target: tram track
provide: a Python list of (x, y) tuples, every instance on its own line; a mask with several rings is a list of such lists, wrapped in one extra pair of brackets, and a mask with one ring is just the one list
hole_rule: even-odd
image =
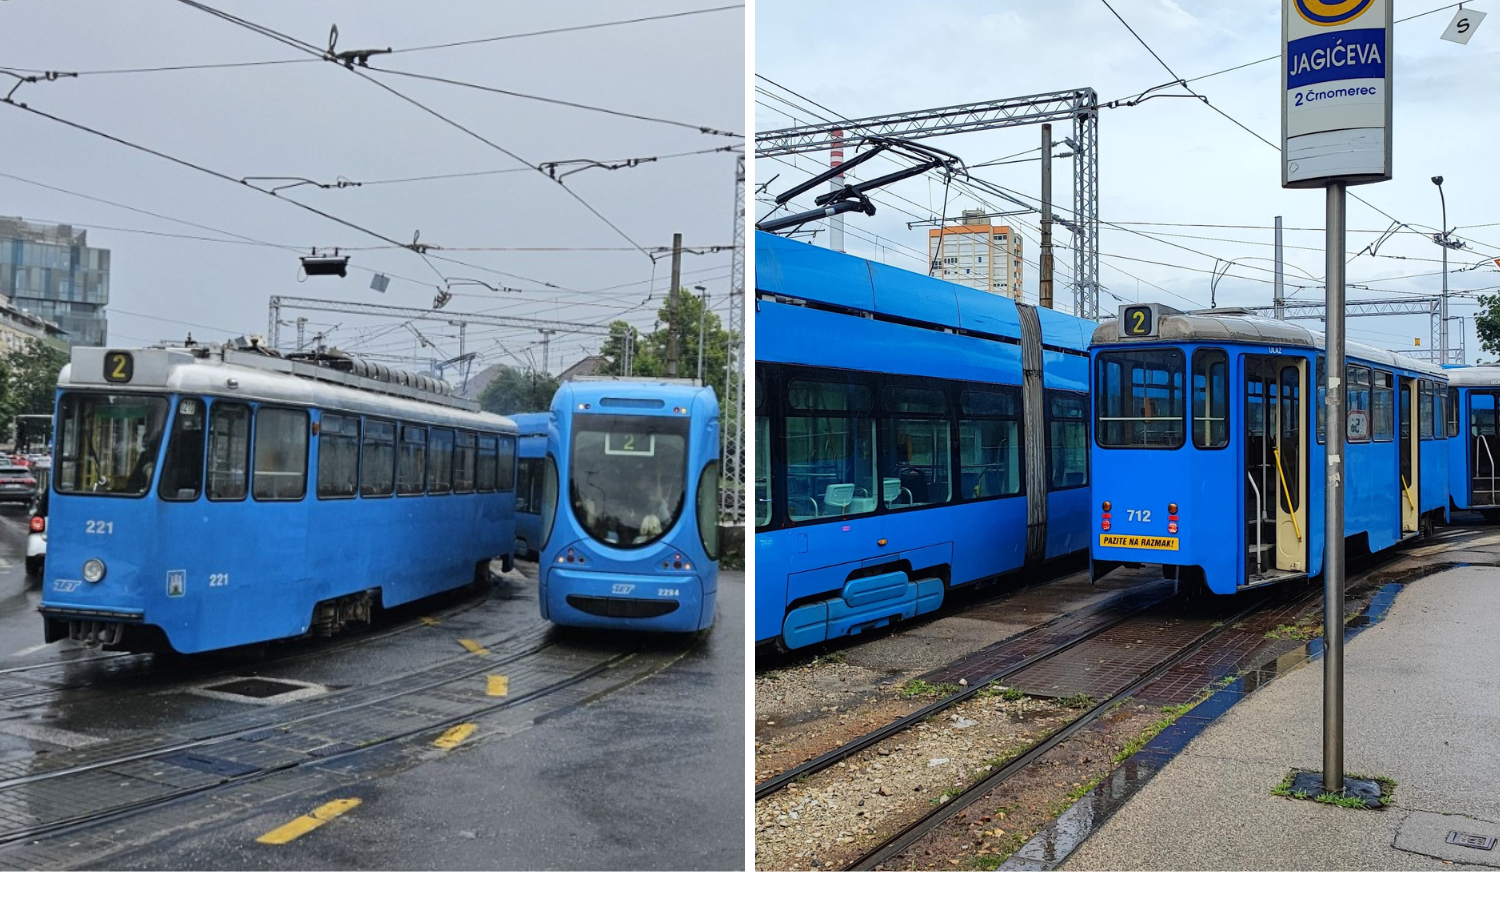
[[(1266, 587), (1260, 595), (1244, 598), (1251, 601), (1246, 606), (1222, 610), (1221, 619), (1205, 629), (1207, 615), (1197, 621), (1191, 616), (1184, 619), (1163, 608), (1160, 601), (1129, 615), (1112, 617), (1111, 621), (1091, 623), (1086, 631), (1072, 635), (1067, 644), (1046, 655), (1056, 662), (1044, 667), (1049, 672), (1032, 672), (1033, 688), (1053, 684), (1059, 670), (1066, 671), (1071, 666), (1105, 663), (1104, 656), (1118, 661), (1120, 645), (1145, 632), (1149, 642), (1153, 619), (1163, 619), (1169, 642), (1160, 647), (1171, 652), (1164, 656), (1149, 650), (1138, 658), (1141, 663), (1151, 663), (1118, 675), (1105, 675), (1103, 682), (1111, 686), (1107, 696), (1033, 740), (1029, 738), (1019, 755), (993, 760), (982, 771), (990, 773), (962, 787), (955, 781), (953, 789), (934, 801), (935, 807), (918, 815), (852, 861), (837, 863), (853, 870), (875, 869), (904, 854), (925, 836), (1020, 774), (1034, 768), (1042, 757), (1052, 760), (1041, 767), (1058, 765), (1056, 754), (1047, 755), (1061, 745), (1069, 744), (1069, 740), (1113, 710), (1120, 709), (1123, 701), (1134, 696), (1182, 696), (1183, 684), (1202, 685), (1187, 688), (1188, 692), (1212, 687), (1212, 682), (1225, 673), (1212, 668), (1220, 664), (1204, 662), (1224, 658), (1225, 652), (1253, 654), (1263, 652), (1256, 647), (1272, 648), (1276, 639), (1266, 632), (1274, 623), (1298, 617), (1298, 627), (1306, 627), (1308, 611), (1322, 594), (1321, 580), (1314, 583), (1295, 581)], [(760, 801), (791, 785), (880, 744), (880, 758), (871, 755), (850, 761), (848, 774), (842, 772), (832, 781), (802, 785), (784, 805), (779, 805), (761, 821), (772, 827), (796, 826), (796, 822), (787, 823), (788, 814), (797, 809), (803, 810), (804, 821), (811, 821), (813, 830), (846, 828), (859, 821), (848, 813), (836, 814), (814, 813), (813, 820), (808, 820), (809, 809), (820, 809), (818, 802), (834, 796), (830, 791), (838, 784), (837, 795), (843, 801), (850, 797), (847, 784), (863, 784), (879, 786), (882, 766), (874, 764), (883, 761), (888, 784), (894, 786), (903, 782), (898, 764), (895, 782), (890, 782), (892, 760), (904, 757), (899, 746), (892, 747), (889, 739), (932, 719), (936, 715), (957, 706), (960, 712), (965, 708), (958, 705), (979, 695), (985, 686), (1001, 683), (1017, 686), (1012, 678), (1032, 670), (1047, 660), (1037, 655), (1031, 655), (984, 678), (961, 693), (931, 703), (896, 721), (858, 737), (818, 757), (762, 782), (756, 786), (756, 801)], [(1410, 571), (1409, 563), (1437, 553), (1463, 550), (1475, 535), (1474, 531), (1462, 528), (1415, 543), (1405, 545), (1393, 553), (1381, 553), (1350, 561), (1347, 585), (1351, 588), (1388, 576)], [(1037, 772), (1019, 782), (1022, 795), (1036, 790)], [(910, 816), (916, 811), (905, 807), (911, 801), (891, 801), (896, 803), (893, 813)], [(1227, 634), (1238, 625), (1242, 628), (1253, 617), (1254, 627), (1232, 636)], [(825, 845), (819, 855), (827, 861), (830, 853), (838, 855), (833, 846)], [(856, 789), (855, 796), (868, 797), (872, 787)], [(1185, 624), (1193, 633), (1170, 639), (1172, 631), (1186, 632)], [(1056, 659), (1073, 649), (1072, 662)], [(1090, 649), (1089, 641), (1101, 641), (1097, 654)], [(1123, 625), (1126, 633), (1110, 637), (1110, 632)], [(1162, 601), (1182, 599), (1183, 594), (1175, 593)], [(1137, 617), (1144, 617), (1145, 621), (1132, 625), (1126, 624)], [(1080, 739), (1090, 747), (1096, 738)], [(1026, 690), (1025, 677), (1019, 679), (1021, 689)], [(1120, 725), (1106, 725), (1104, 734)], [(940, 749), (930, 755), (951, 755)], [(771, 847), (787, 846), (782, 842), (772, 842)], [(1201, 673), (1213, 671), (1213, 677), (1206, 677)], [(1246, 647), (1251, 649), (1227, 651), (1231, 648)], [(1158, 701), (1160, 703), (1177, 703), (1181, 700)], [(905, 782), (908, 786), (926, 778)], [(815, 863), (814, 866), (827, 866), (827, 862)], [(862, 798), (856, 806), (866, 807)], [(838, 834), (852, 836), (852, 832), (844, 831)], [(777, 823), (771, 823), (771, 816), (777, 816)], [(850, 842), (846, 836), (839, 843)], [(845, 808), (845, 802), (834, 805)], [(949, 716), (960, 721), (962, 716)], [(964, 710), (963, 715), (975, 715)], [(982, 741), (976, 747), (986, 747)], [(1050, 784), (1051, 778), (1041, 778)], [(948, 763), (947, 758), (936, 762)], [(1138, 639), (1127, 642), (1138, 644)], [(1129, 677), (1125, 683), (1119, 679)]]
[[(1149, 598), (1143, 603), (1086, 628), (1082, 633), (1071, 636), (977, 680), (960, 691), (930, 703), (887, 724), (846, 742), (831, 750), (757, 783), (755, 787), (755, 800), (760, 801), (776, 793), (792, 783), (824, 770), (853, 755), (912, 727), (951, 707), (973, 698), (992, 684), (1014, 676), (1099, 636), (1163, 603), (1176, 598), (1176, 594), (1151, 599), (1149, 587), (1139, 590)], [(1007, 639), (1002, 645), (1017, 644), (1050, 629), (1060, 629), (1077, 616), (1097, 612), (1104, 607), (1119, 604), (1123, 598), (1111, 597), (1089, 609), (1059, 617), (1025, 630)]]
[[(904, 853), (925, 836), (1036, 764), (1040, 759), (1131, 697), (1191, 659), (1211, 643), (1258, 613), (1277, 603), (1305, 603), (1322, 595), (1322, 585), (1286, 585), (1269, 587), (1255, 602), (1220, 621), (1161, 660), (1137, 674), (1125, 684), (1032, 744), (1018, 755), (985, 777), (965, 787), (945, 802), (904, 826), (845, 866), (845, 871), (872, 871)], [(1347, 587), (1359, 586), (1397, 561), (1420, 557), (1408, 549), (1392, 557), (1377, 553), (1349, 566)], [(1445, 540), (1440, 538), (1423, 542), (1429, 552)]]
[[(162, 673), (159, 666), (186, 659), (178, 656), (161, 657), (153, 653), (122, 653), (108, 656), (56, 660), (0, 669), (0, 704), (34, 703), (41, 699), (97, 686), (104, 683), (117, 684), (123, 679), (139, 679)], [(433, 622), (419, 618), (392, 627), (350, 636), (336, 641), (313, 639), (315, 643), (291, 642), (281, 645), (294, 648), (275, 655), (275, 661), (293, 663), (310, 658), (331, 656), (433, 626)], [(28, 674), (70, 670), (87, 666), (108, 670), (96, 678), (59, 685), (37, 684), (28, 680)], [(192, 671), (193, 680), (211, 678), (233, 673), (244, 665), (243, 655), (234, 658), (235, 651), (224, 651), (222, 662)], [(441, 624), (480, 607), (490, 599), (486, 593), (424, 618)], [(13, 679), (16, 690), (7, 690), (6, 679)], [(140, 666), (136, 671), (127, 669), (132, 664)]]
[[(482, 717), (536, 702), (589, 682), (637, 657), (633, 650), (610, 655), (578, 671), (493, 702), (479, 704), (460, 713), (408, 727), (393, 729), (382, 735), (326, 753), (310, 753), (250, 771), (222, 776), (205, 783), (170, 788), (147, 798), (123, 802), (20, 827), (0, 828), (0, 849), (114, 822), (209, 792), (250, 783), (314, 766), (327, 766)], [(162, 748), (147, 754), (137, 754), (41, 776), (48, 779), (74, 777), (86, 772), (164, 757), (171, 753), (242, 738), (246, 735), (228, 735), (175, 748)], [(0, 783), (0, 807), (7, 791), (34, 784), (34, 779), (11, 779)], [(512, 661), (544, 650), (545, 644), (506, 658)], [(581, 697), (581, 703), (608, 692), (609, 688)], [(627, 684), (646, 676), (630, 671), (625, 679)]]

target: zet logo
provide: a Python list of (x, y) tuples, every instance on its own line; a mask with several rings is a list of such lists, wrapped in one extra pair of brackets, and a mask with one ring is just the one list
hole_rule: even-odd
[(1347, 24), (1366, 12), (1373, 0), (1339, 0), (1332, 2), (1325, 0), (1295, 0), (1295, 5), (1302, 18), (1311, 24), (1322, 27), (1328, 27)]

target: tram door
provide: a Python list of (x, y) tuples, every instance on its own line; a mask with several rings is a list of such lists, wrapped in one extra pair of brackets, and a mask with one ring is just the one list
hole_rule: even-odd
[(1470, 392), (1470, 494), (1472, 506), (1485, 506), (1500, 505), (1500, 467), (1496, 464), (1500, 455), (1500, 396), (1500, 392), (1474, 390)]
[(1275, 356), (1246, 357), (1245, 415), (1247, 434), (1245, 457), (1247, 580), (1252, 581), (1285, 573), (1307, 571), (1307, 466), (1306, 439), (1301, 406), (1306, 387), (1306, 361)]
[(1417, 403), (1416, 380), (1409, 378), (1401, 378), (1399, 411), (1400, 425), (1400, 468), (1401, 496), (1399, 500), (1401, 508), (1402, 535), (1416, 533), (1420, 526), (1417, 499), (1420, 495), (1418, 479), (1420, 468), (1418, 460)]

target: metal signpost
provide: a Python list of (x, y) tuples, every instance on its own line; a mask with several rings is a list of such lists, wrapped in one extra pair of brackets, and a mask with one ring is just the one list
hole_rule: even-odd
[(1323, 790), (1336, 793), (1343, 791), (1344, 464), (1345, 410), (1345, 237), (1346, 187), (1391, 179), (1391, 110), (1393, 0), (1283, 0), (1282, 139), (1282, 187), (1326, 189), (1326, 420), (1324, 604), (1324, 717)]

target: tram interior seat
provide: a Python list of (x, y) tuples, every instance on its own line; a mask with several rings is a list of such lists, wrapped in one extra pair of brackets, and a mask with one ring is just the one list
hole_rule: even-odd
[(823, 504), (827, 506), (839, 509), (841, 513), (847, 512), (854, 499), (855, 484), (851, 483), (833, 483), (826, 487)]
[[(902, 484), (900, 478), (882, 478), (882, 493), (885, 504), (889, 507), (903, 507), (912, 505), (912, 497), (910, 493)], [(905, 502), (901, 502), (901, 494), (905, 494)]]
[(928, 490), (929, 483), (927, 477), (922, 471), (912, 468), (903, 468), (899, 473), (899, 481), (909, 498), (909, 505), (913, 505), (927, 502)]

